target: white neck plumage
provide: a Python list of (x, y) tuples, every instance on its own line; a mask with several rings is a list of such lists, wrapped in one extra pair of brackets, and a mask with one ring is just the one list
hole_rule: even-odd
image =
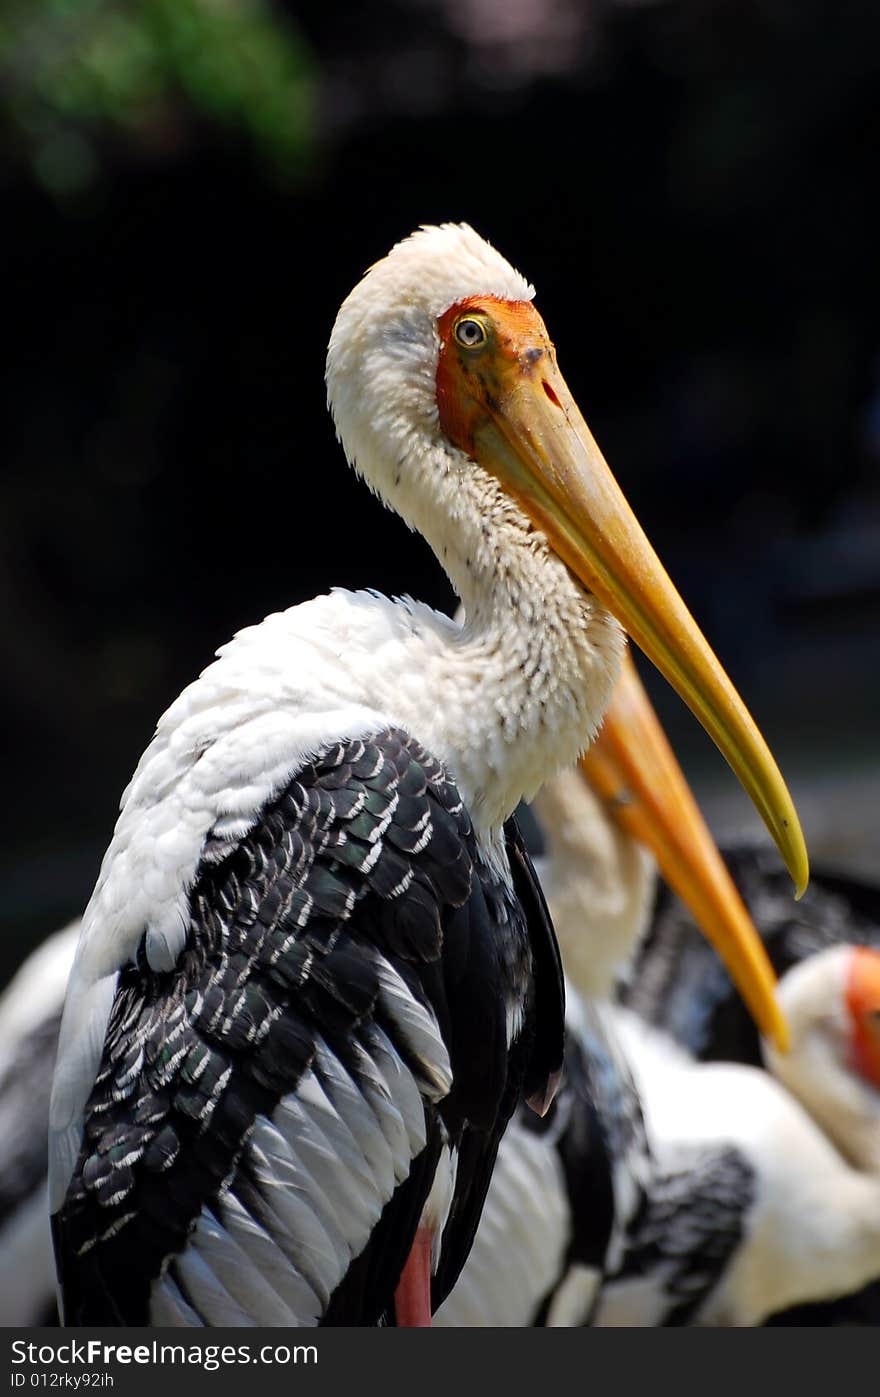
[[(448, 762), (481, 832), (496, 832), (522, 797), (530, 798), (548, 776), (572, 764), (593, 738), (619, 671), (624, 639), (617, 623), (578, 583), (525, 514), (497, 480), (446, 439), (440, 430), (434, 388), (437, 343), (421, 345), (424, 364), (406, 342), (406, 373), (383, 340), (375, 352), (369, 347), (375, 326), (360, 302), (364, 285), (340, 313), (328, 352), (328, 393), (338, 433), (351, 464), (383, 501), (426, 539), (462, 601), (466, 615), (462, 627), (444, 623), (413, 607), (410, 646), (402, 648), (392, 710)], [(396, 653), (385, 654), (386, 678), (393, 675)], [(420, 695), (405, 692), (417, 673)], [(384, 689), (382, 674), (370, 677)]]
[(486, 769), (473, 772), (475, 817), (494, 825), (508, 816), (521, 798), (530, 799), (549, 777), (572, 764), (594, 737), (616, 677), (623, 641), (617, 623), (588, 596), (522, 517), (513, 517), (507, 500), (505, 517), (472, 532), (461, 530), (466, 549), (447, 547), (444, 563), (463, 604), (465, 619), (453, 648), (449, 711), (459, 710), (455, 728), (459, 740), (464, 727), (471, 729), (462, 750)]
[(570, 982), (588, 999), (604, 999), (612, 996), (616, 979), (626, 970), (644, 930), (656, 882), (656, 867), (649, 853), (615, 825), (601, 801), (575, 768), (543, 787), (535, 799), (534, 808), (547, 839), (547, 864), (541, 874)]
[[(530, 799), (549, 776), (572, 764), (593, 738), (617, 674), (623, 640), (616, 622), (586, 594), (532, 530), (518, 520), (483, 528), (470, 528), (459, 500), (454, 524), (440, 534), (447, 542), (430, 538), (432, 524), (425, 529), (464, 604), (465, 619), (458, 625), (416, 606), (395, 608), (408, 633), (403, 643), (377, 657), (374, 673), (364, 677), (387, 711), (448, 763), (481, 833), (494, 836), (522, 798)], [(419, 676), (416, 690), (411, 676)]]
[(853, 1167), (880, 1178), (880, 1094), (852, 1068), (845, 998), (845, 982), (851, 947), (839, 946), (814, 954), (788, 972), (780, 983), (779, 998), (792, 1029), (792, 1050), (784, 1056), (764, 1042), (763, 1050), (769, 1069), (805, 1107)]

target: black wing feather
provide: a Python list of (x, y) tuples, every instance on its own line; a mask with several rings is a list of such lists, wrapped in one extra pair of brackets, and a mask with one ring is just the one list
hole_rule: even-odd
[[(142, 956), (120, 974), (99, 1072), (87, 1106), (80, 1157), (53, 1231), (68, 1324), (147, 1323), (152, 1283), (185, 1247), (204, 1207), (212, 1209), (248, 1175), (248, 1136), (257, 1119), (268, 1118), (311, 1068), (319, 1039), (356, 1085), (372, 1023), (381, 1028), (401, 1058), (419, 1071), (406, 1030), (382, 1002), (379, 966), (385, 962), (435, 1016), (451, 1054), (454, 1087), (438, 1108), (423, 1092), (427, 1143), (387, 1203), (364, 1251), (351, 1264), (326, 1309), (325, 1322), (372, 1323), (387, 1310), (426, 1199), (443, 1138), (463, 1153), (438, 1293), (445, 1293), (467, 1254), (501, 1134), (518, 1097), (532, 1044), (540, 1045), (539, 1077), (552, 1056), (553, 1029), (536, 1028), (537, 1003), (531, 991), (532, 959), (542, 966), (541, 1006), (559, 1007), (546, 985), (551, 931), (531, 892), (530, 914), (539, 918), (534, 933), (502, 884), (482, 865), (467, 812), (442, 766), (402, 731), (390, 729), (367, 740), (336, 743), (295, 775), (236, 846), (212, 834), (191, 897), (191, 926), (186, 949), (171, 974), (150, 972)], [(505, 1036), (508, 1006), (516, 1000), (526, 1005), (527, 1033), (509, 1054)], [(527, 878), (518, 853), (517, 882)]]
[(525, 915), (530, 937), (535, 1000), (534, 1011), (534, 1040), (524, 1088), (526, 1100), (539, 1103), (539, 1110), (546, 1110), (556, 1092), (562, 1071), (565, 1051), (565, 987), (560, 951), (544, 895), (516, 821), (512, 818), (505, 827), (508, 853), (516, 898)]

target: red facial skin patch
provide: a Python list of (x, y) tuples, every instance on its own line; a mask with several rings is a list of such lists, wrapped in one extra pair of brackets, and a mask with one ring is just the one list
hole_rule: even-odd
[[(489, 295), (478, 295), (461, 300), (448, 308), (437, 320), (440, 348), (436, 376), (436, 395), (441, 429), (452, 444), (473, 457), (475, 426), (480, 419), (495, 409), (516, 374), (532, 377), (541, 360), (553, 351), (543, 322), (531, 302), (503, 299)], [(454, 335), (456, 323), (470, 314), (483, 325), (487, 333), (486, 343), (475, 349), (460, 345)]]
[(846, 990), (846, 1001), (852, 1022), (852, 1050), (855, 1069), (872, 1085), (880, 1087), (880, 952), (866, 947), (853, 948)]

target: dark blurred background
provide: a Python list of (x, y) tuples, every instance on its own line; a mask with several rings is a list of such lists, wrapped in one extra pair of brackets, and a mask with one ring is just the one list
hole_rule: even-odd
[[(448, 608), (450, 590), (428, 550), (350, 478), (324, 410), (323, 350), (339, 302), (366, 266), (422, 221), (469, 220), (533, 280), (566, 377), (644, 525), (779, 754), (818, 854), (870, 874), (877, 860), (880, 567), (880, 5), (810, 0), (398, 0), (6, 0), (0, 31), (0, 126), (7, 353), (0, 511), (0, 650), (5, 758), (1, 980), (39, 936), (83, 908), (112, 829), (119, 795), (162, 710), (236, 628), (335, 584), (406, 591)], [(720, 834), (748, 823), (748, 805), (690, 718), (659, 680), (651, 689)]]

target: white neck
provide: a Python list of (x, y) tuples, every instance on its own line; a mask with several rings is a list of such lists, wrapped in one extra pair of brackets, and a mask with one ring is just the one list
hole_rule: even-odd
[[(461, 772), (473, 795), (475, 820), (494, 826), (510, 815), (520, 799), (530, 799), (545, 781), (572, 764), (593, 739), (618, 673), (623, 641), (618, 625), (579, 585), (540, 538), (504, 500), (505, 516), (489, 529), (460, 522), (455, 547), (447, 546), (444, 563), (463, 604), (465, 619), (451, 656), (444, 706), (453, 722), (446, 741), (458, 747), (458, 763), (474, 762), (474, 773)], [(475, 498), (475, 520), (482, 507)]]
[(541, 873), (569, 979), (586, 999), (611, 998), (616, 981), (629, 963), (645, 927), (656, 881), (656, 869), (650, 854), (615, 825), (605, 807), (575, 768), (547, 783), (535, 798), (533, 807), (546, 835), (548, 854)]
[(782, 1056), (768, 1044), (761, 1044), (768, 1067), (809, 1112), (848, 1161), (857, 1168), (880, 1179), (880, 1094), (850, 1066), (850, 1028), (845, 1000), (847, 966), (852, 948), (842, 945), (810, 956), (783, 976), (778, 997), (790, 1023), (793, 1044), (789, 1053)]
[(573, 763), (593, 738), (618, 672), (623, 639), (616, 622), (585, 593), (553, 555), (529, 531), (508, 522), (502, 529), (469, 528), (460, 514), (454, 545), (437, 549), (467, 610), (460, 626), (413, 603), (396, 603), (389, 619), (399, 643), (357, 655), (352, 675), (367, 700), (408, 730), (445, 761), (460, 788), (479, 833), (492, 839), (521, 799), (530, 799), (544, 782)]
[[(369, 678), (384, 696), (389, 678), (393, 689), (391, 710), (452, 766), (478, 827), (493, 831), (550, 776), (572, 762), (594, 737), (619, 670), (624, 639), (615, 621), (577, 583), (521, 509), (492, 476), (451, 443), (440, 429), (436, 390), (439, 343), (436, 318), (459, 299), (478, 292), (522, 301), (534, 293), (521, 276), (469, 229), (447, 227), (422, 232), (398, 246), (364, 278), (342, 305), (331, 336), (327, 362), (328, 401), (348, 460), (370, 487), (429, 543), (464, 605), (466, 620), (461, 629), (431, 621), (423, 609), (414, 608), (410, 649), (385, 653), (385, 677), (375, 672)], [(411, 693), (417, 673), (422, 693)]]

